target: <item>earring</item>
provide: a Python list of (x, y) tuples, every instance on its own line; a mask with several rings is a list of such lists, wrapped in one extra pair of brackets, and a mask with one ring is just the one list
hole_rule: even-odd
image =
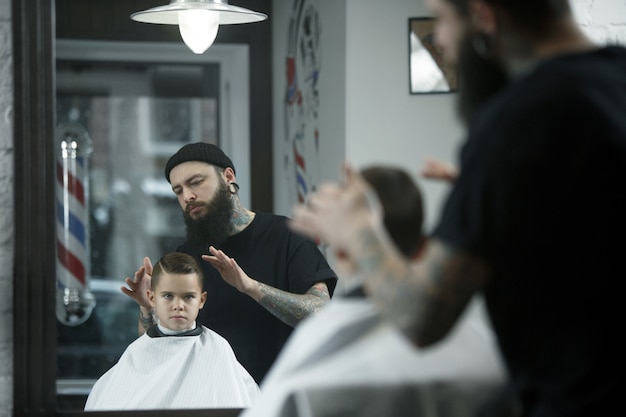
[(231, 195), (235, 195), (237, 194), (239, 190), (239, 186), (237, 183), (233, 182), (232, 182), (228, 184), (228, 188), (229, 192)]
[(474, 50), (480, 57), (485, 58), (489, 57), (490, 54), (488, 38), (486, 34), (482, 33), (478, 33), (472, 37), (472, 46)]

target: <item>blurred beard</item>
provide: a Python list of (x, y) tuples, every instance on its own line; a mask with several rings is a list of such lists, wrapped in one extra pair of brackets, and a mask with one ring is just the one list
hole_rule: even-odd
[(188, 241), (201, 253), (207, 253), (209, 246), (219, 247), (232, 233), (234, 229), (231, 220), (233, 208), (231, 197), (225, 182), (221, 181), (217, 191), (213, 199), (208, 203), (204, 204), (205, 212), (201, 218), (194, 219), (184, 210), (183, 212), (186, 225), (187, 237)]
[(479, 55), (472, 44), (472, 35), (467, 33), (462, 41), (459, 52), (459, 61), (458, 65), (459, 81), (459, 92), (457, 104), (457, 110), (462, 120), (467, 126), (470, 125), (475, 116), (483, 106), (487, 102), (508, 84), (509, 78), (503, 66), (494, 58)]

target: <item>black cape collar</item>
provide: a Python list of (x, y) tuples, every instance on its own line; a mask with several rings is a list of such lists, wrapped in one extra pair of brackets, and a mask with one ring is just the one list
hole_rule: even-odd
[(197, 325), (196, 328), (174, 335), (168, 335), (161, 332), (157, 325), (153, 325), (153, 326), (149, 328), (147, 332), (148, 336), (153, 338), (158, 337), (176, 337), (193, 336), (197, 336), (201, 334), (203, 330), (201, 326)]

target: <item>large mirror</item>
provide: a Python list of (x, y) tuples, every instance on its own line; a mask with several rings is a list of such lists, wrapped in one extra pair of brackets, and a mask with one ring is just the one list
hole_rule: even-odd
[[(191, 55), (183, 44), (174, 43), (83, 41), (56, 39), (56, 155), (59, 161), (59, 139), (67, 130), (78, 129), (83, 135), (87, 152), (79, 180), (86, 185), (84, 218), (79, 218), (89, 251), (80, 251), (89, 270), (86, 286), (95, 304), (89, 315), (73, 322), (66, 319), (63, 307), (57, 305), (57, 391), (60, 408), (81, 408), (96, 379), (116, 363), (127, 346), (136, 339), (137, 305), (120, 291), (123, 279), (136, 269), (144, 255), (154, 259), (174, 250), (184, 239), (185, 225), (176, 199), (163, 175), (166, 160), (184, 144), (200, 141), (214, 143), (224, 149), (238, 168), (238, 182), (241, 186), (240, 197), (244, 206), (250, 206), (249, 135), (248, 46), (239, 44), (216, 45), (203, 55)], [(72, 285), (72, 274), (62, 265), (57, 265), (57, 278), (64, 289)], [(72, 243), (64, 229), (60, 227), (56, 244), (67, 252)], [(62, 184), (57, 181), (57, 213), (64, 202), (58, 197), (66, 195)]]
[[(15, 83), (16, 223), (14, 321), (14, 415), (82, 415), (82, 406), (94, 378), (116, 358), (136, 330), (137, 309), (117, 291), (124, 278), (134, 271), (144, 255), (155, 257), (176, 246), (184, 229), (179, 209), (161, 172), (166, 158), (185, 142), (200, 140), (218, 143), (237, 163), (243, 203), (256, 210), (272, 211), (272, 179), (270, 51), (271, 31), (268, 23), (222, 28), (215, 45), (201, 57), (187, 51), (177, 32), (167, 27), (131, 22), (130, 13), (156, 6), (155, 1), (135, 0), (59, 0), (47, 2), (25, 2), (13, 0)], [(55, 168), (57, 128), (63, 125), (80, 125), (89, 137), (92, 147), (89, 157), (89, 227), (91, 247), (88, 278), (97, 305), (85, 323), (69, 326), (58, 321), (55, 306), (55, 217)], [(241, 410), (186, 410), (185, 415), (236, 416)], [(271, 1), (241, 1), (237, 4), (271, 15)], [(146, 413), (144, 415), (181, 415), (173, 410)], [(141, 202), (149, 210), (140, 211), (133, 204)], [(107, 344), (96, 341), (105, 336)]]

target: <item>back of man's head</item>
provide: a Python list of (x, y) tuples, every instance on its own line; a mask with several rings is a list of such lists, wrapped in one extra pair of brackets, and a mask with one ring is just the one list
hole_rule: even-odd
[(375, 165), (362, 169), (361, 174), (377, 194), (383, 210), (383, 222), (390, 237), (402, 254), (408, 258), (415, 257), (423, 241), (423, 204), (421, 192), (417, 184), (406, 171), (397, 167)]
[(515, 25), (518, 31), (523, 32), (530, 37), (539, 38), (552, 30), (555, 21), (571, 14), (571, 10), (569, 0), (482, 0), (487, 4), (495, 6), (505, 12), (509, 16), (506, 20), (500, 23), (509, 23)]

